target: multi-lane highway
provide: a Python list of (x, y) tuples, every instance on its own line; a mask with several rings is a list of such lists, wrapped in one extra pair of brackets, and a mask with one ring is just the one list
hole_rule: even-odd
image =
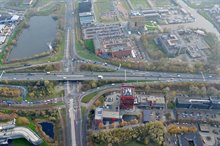
[(1, 80), (6, 80), (10, 81), (15, 80), (45, 80), (66, 81), (75, 81), (94, 80), (98, 80), (98, 75), (102, 75), (104, 80), (162, 80), (173, 81), (177, 80), (188, 81), (220, 81), (220, 76), (216, 75), (206, 74), (201, 74), (203, 73), (198, 74), (170, 73), (152, 72), (134, 71), (132, 72), (125, 72), (127, 73), (121, 72), (96, 72), (90, 73), (92, 72), (86, 72), (76, 73), (72, 74), (68, 72), (58, 73), (59, 72), (47, 74), (48, 73), (5, 73), (1, 76)]

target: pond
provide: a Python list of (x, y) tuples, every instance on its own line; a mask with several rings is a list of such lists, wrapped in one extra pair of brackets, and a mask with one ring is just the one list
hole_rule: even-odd
[(46, 135), (48, 135), (50, 138), (54, 139), (54, 125), (52, 123), (46, 122), (41, 122), (43, 123), (38, 123), (41, 125), (42, 129)]
[(18, 35), (17, 43), (12, 50), (9, 56), (7, 61), (17, 60), (22, 59), (33, 57), (34, 55), (41, 54), (41, 53), (49, 51), (48, 43), (52, 42), (55, 38), (56, 32), (57, 22), (50, 16), (33, 16), (32, 18), (31, 16), (29, 23), (29, 27), (23, 30), (19, 37)]

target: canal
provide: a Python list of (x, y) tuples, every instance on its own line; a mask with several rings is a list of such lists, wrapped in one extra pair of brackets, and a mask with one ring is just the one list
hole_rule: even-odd
[(51, 16), (32, 16), (29, 22), (29, 27), (23, 30), (17, 40), (17, 43), (12, 50), (8, 58), (7, 57), (8, 61), (23, 59), (32, 57), (38, 54), (49, 51), (48, 44), (48, 43), (53, 41), (55, 39), (57, 23)]

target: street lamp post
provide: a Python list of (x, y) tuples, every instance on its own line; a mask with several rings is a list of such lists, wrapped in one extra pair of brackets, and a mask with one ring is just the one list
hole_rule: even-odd
[(127, 81), (126, 70), (124, 70), (124, 80)]
[(0, 80), (2, 77), (5, 72), (4, 70), (3, 70), (0, 76)]

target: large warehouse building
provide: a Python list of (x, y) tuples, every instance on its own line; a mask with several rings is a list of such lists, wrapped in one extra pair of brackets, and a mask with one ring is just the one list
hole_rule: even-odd
[(184, 97), (180, 96), (182, 97), (177, 97), (176, 100), (176, 107), (179, 108), (186, 108), (190, 109), (188, 108), (203, 109), (220, 109), (220, 97), (218, 96), (213, 96), (204, 98), (188, 97)]

